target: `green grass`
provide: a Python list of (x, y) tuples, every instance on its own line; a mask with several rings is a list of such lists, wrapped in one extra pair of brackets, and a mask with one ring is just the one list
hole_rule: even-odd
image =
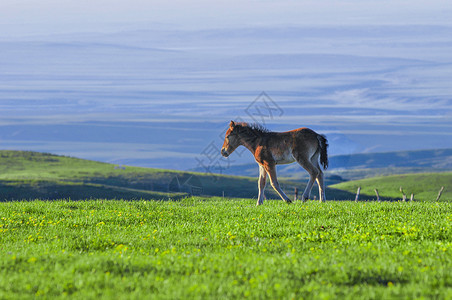
[(56, 298), (69, 296), (79, 299), (236, 299), (240, 298), (263, 299), (417, 299), (423, 298), (448, 299), (452, 298), (452, 204), (448, 202), (380, 203), (329, 202), (323, 203), (314, 202), (286, 204), (281, 201), (267, 201), (264, 206), (256, 207), (255, 200), (222, 200), (218, 198), (190, 198), (179, 201), (116, 201), (111, 200), (69, 201), (0, 202), (0, 299)]
[(358, 187), (361, 186), (361, 195), (365, 198), (375, 199), (376, 197), (374, 190), (378, 189), (380, 195), (384, 198), (401, 199), (403, 194), (399, 191), (401, 186), (409, 199), (412, 192), (415, 196), (415, 200), (428, 201), (435, 201), (438, 195), (440, 189), (443, 185), (445, 189), (439, 201), (452, 201), (452, 172), (448, 172), (444, 173), (432, 173), (410, 174), (398, 175), (370, 178), (360, 180), (345, 182), (331, 186), (331, 187), (347, 191), (351, 193), (356, 193)]
[[(325, 173), (330, 176), (336, 175), (343, 179), (342, 182), (347, 181), (364, 179), (365, 178), (369, 178), (386, 176), (397, 175), (409, 174), (420, 173), (435, 173), (450, 172), (452, 168), (446, 169), (435, 168), (421, 167), (388, 167), (384, 168), (376, 168), (354, 169), (342, 169), (330, 170)], [(340, 182), (334, 182), (332, 184), (342, 183)]]

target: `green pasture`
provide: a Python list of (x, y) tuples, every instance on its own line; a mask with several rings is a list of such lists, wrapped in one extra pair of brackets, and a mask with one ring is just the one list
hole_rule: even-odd
[(356, 193), (358, 187), (361, 187), (361, 196), (367, 199), (376, 199), (375, 189), (378, 189), (379, 193), (382, 198), (397, 199), (402, 199), (402, 194), (400, 191), (400, 186), (409, 200), (412, 193), (414, 195), (414, 199), (418, 201), (435, 201), (437, 198), (439, 190), (444, 186), (444, 189), (440, 198), (440, 201), (452, 201), (452, 172), (447, 172), (443, 173), (430, 173), (410, 174), (396, 175), (370, 178), (340, 183), (330, 187), (354, 193)]
[(236, 200), (191, 197), (177, 201), (127, 201), (113, 200), (0, 202), (0, 299), (70, 298), (83, 299), (370, 299), (452, 299), (452, 202), (415, 202), (359, 202), (343, 201), (320, 203), (312, 201), (288, 205), (280, 201), (265, 201), (264, 206), (256, 207), (255, 200)]

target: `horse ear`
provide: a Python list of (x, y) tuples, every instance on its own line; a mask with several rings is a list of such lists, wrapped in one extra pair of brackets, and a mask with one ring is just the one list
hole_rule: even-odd
[(234, 122), (234, 121), (231, 120), (230, 124), (230, 128), (233, 129), (234, 129), (235, 125), (236, 126)]

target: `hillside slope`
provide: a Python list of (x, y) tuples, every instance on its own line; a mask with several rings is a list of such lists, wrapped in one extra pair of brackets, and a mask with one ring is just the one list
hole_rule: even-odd
[(376, 199), (375, 189), (378, 189), (380, 196), (383, 198), (401, 199), (403, 194), (399, 191), (401, 186), (409, 199), (412, 192), (414, 194), (415, 200), (432, 201), (436, 200), (439, 190), (443, 185), (445, 188), (439, 201), (452, 201), (452, 172), (448, 172), (444, 173), (432, 173), (410, 174), (398, 175), (370, 178), (360, 180), (345, 182), (331, 186), (331, 187), (348, 191), (351, 193), (356, 193), (358, 187), (361, 186), (361, 199)]
[[(133, 167), (121, 167), (111, 164), (43, 153), (23, 151), (0, 151), (0, 200), (43, 199), (57, 199), (66, 198), (77, 199), (100, 198), (135, 199), (173, 199), (193, 195), (220, 196), (242, 198), (257, 198), (257, 178), (217, 175), (213, 176), (205, 173), (185, 172), (169, 170)], [(281, 181), (282, 186), (290, 197), (295, 186), (300, 190), (304, 189), (305, 183), (286, 181)], [(331, 199), (343, 199), (348, 196), (348, 192), (333, 190), (327, 190), (327, 196)], [(278, 198), (269, 185), (266, 194), (270, 198)], [(314, 186), (313, 195), (317, 195)]]

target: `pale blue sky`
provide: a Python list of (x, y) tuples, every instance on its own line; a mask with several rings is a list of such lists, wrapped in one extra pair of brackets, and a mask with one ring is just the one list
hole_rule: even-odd
[[(35, 150), (119, 163), (182, 169), (196, 167), (196, 159), (212, 141), (220, 148), (222, 142), (219, 136), (231, 118), (250, 119), (245, 110), (264, 90), (285, 113), (268, 121), (269, 129), (280, 131), (306, 126), (328, 135), (331, 155), (359, 152), (441, 148), (452, 147), (452, 20), (452, 1), (270, 1), (38, 1), (2, 0), (0, 6), (0, 149)], [(234, 163), (251, 162), (252, 157), (232, 157)]]
[(0, 36), (22, 34), (76, 32), (92, 32), (114, 30), (121, 28), (137, 28), (146, 24), (163, 28), (192, 29), (203, 29), (260, 26), (293, 26), (344, 25), (402, 25), (411, 24), (448, 25), (452, 24), (452, 2), (445, 0), (393, 0), (389, 1), (367, 0), (346, 0), (342, 1), (332, 0), (319, 1), (313, 0), (280, 0), (276, 1), (256, 0), (251, 1), (235, 0), (200, 1), (196, 0), (189, 1), (121, 0), (79, 0), (75, 1), (59, 0), (1, 0), (0, 5)]

